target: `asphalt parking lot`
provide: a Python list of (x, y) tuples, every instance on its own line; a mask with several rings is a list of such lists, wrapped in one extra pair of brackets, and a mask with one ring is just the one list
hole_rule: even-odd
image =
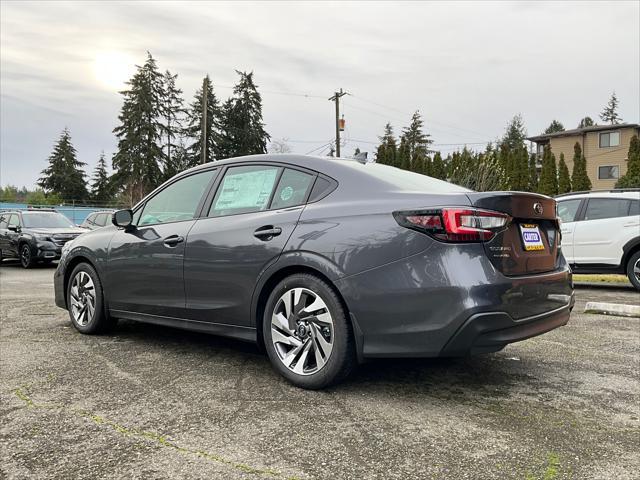
[(0, 478), (236, 478), (525, 479), (633, 479), (640, 470), (640, 319), (582, 314), (586, 300), (639, 303), (640, 295), (631, 290), (580, 289), (570, 324), (549, 334), (510, 346), (498, 353), (466, 359), (379, 361), (366, 364), (348, 381), (322, 393), (295, 389), (272, 371), (266, 357), (251, 345), (210, 336), (124, 321), (113, 334), (94, 337), (81, 335), (72, 328), (66, 313), (53, 305), (52, 266), (26, 271), (6, 261), (0, 269), (0, 446)]

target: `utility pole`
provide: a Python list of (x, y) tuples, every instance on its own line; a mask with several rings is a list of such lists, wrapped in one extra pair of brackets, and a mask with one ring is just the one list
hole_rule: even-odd
[(340, 132), (339, 111), (340, 113), (339, 106), (339, 99), (343, 96), (348, 94), (347, 92), (343, 92), (342, 87), (339, 92), (335, 92), (333, 96), (328, 99), (335, 102), (335, 112), (336, 118), (335, 116), (336, 138), (336, 157), (340, 158)]
[(201, 160), (202, 164), (206, 163), (207, 155), (207, 137), (206, 139), (207, 131), (207, 127), (208, 93), (208, 75), (203, 81), (202, 119), (201, 127), (202, 133)]

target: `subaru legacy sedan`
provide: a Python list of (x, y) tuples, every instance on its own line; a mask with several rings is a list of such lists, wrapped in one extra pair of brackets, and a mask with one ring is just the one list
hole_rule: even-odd
[(72, 324), (82, 333), (94, 334), (108, 330), (119, 318), (227, 336), (258, 343), (265, 349), (275, 370), (297, 386), (316, 390), (343, 379), (359, 362), (376, 357), (424, 357), (457, 356), (498, 351), (508, 344), (539, 335), (566, 324), (574, 302), (571, 272), (561, 252), (555, 201), (547, 196), (519, 192), (476, 192), (432, 178), (376, 163), (295, 155), (258, 155), (210, 163), (185, 171), (163, 184), (130, 210), (114, 212), (112, 225), (87, 233), (65, 245), (55, 276), (55, 304), (68, 310)]

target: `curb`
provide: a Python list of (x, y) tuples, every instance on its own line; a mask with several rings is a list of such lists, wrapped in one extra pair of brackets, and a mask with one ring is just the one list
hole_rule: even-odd
[(597, 288), (608, 289), (631, 290), (636, 290), (631, 283), (624, 283), (602, 282), (584, 282), (574, 281), (574, 287), (579, 288)]
[(640, 306), (632, 305), (597, 302), (587, 302), (584, 312), (587, 313), (592, 313), (609, 315), (640, 318)]

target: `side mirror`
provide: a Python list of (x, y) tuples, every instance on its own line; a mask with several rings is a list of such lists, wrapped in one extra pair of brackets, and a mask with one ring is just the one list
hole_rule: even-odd
[(19, 228), (19, 226), (15, 225), (8, 225), (7, 229), (16, 232), (18, 232)]
[(120, 210), (113, 213), (112, 218), (112, 222), (115, 226), (127, 229), (132, 226), (133, 218), (133, 212), (129, 208), (124, 210)]

